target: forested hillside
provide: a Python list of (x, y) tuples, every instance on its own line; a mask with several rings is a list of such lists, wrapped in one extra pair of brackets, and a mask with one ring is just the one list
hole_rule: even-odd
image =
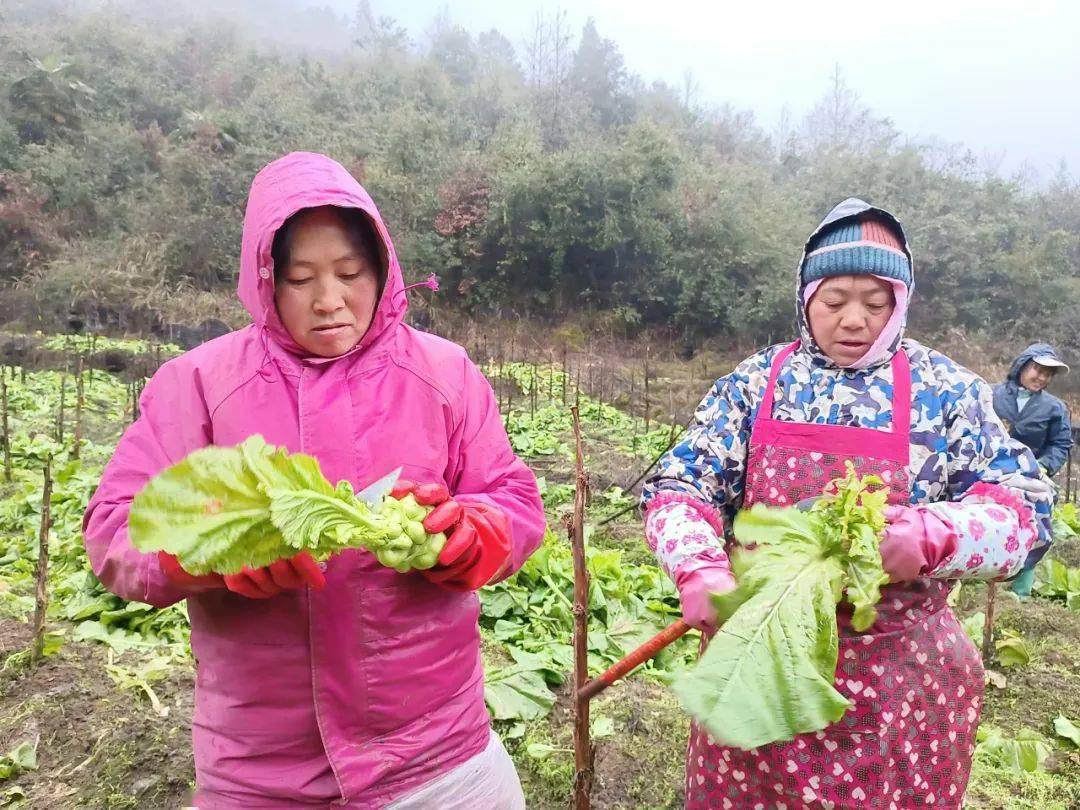
[(792, 271), (805, 235), (832, 203), (853, 193), (895, 210), (911, 231), (921, 302), (912, 310), (916, 328), (926, 334), (952, 329), (1023, 339), (1034, 333), (1080, 349), (1080, 186), (1067, 172), (1038, 182), (995, 174), (962, 147), (915, 143), (863, 105), (838, 74), (806, 119), (767, 132), (744, 111), (699, 106), (693, 79), (676, 88), (633, 75), (598, 23), (572, 31), (561, 13), (538, 14), (532, 36), (515, 42), (497, 31), (472, 34), (444, 19), (416, 36), (362, 2), (351, 19), (270, 3), (265, 20), (253, 6), (230, 22), (150, 3), (135, 13), (120, 3), (103, 10), (20, 0), (0, 11), (0, 278), (6, 320), (63, 322), (72, 314), (101, 329), (149, 329), (161, 323), (238, 317), (232, 299), (245, 194), (253, 172), (272, 158), (294, 148), (327, 152), (347, 165), (373, 194), (390, 223), (408, 278), (438, 273), (444, 284), (437, 304), (473, 313), (555, 320), (582, 312), (619, 333), (664, 326), (678, 339), (715, 335), (758, 341), (786, 333), (791, 320)]

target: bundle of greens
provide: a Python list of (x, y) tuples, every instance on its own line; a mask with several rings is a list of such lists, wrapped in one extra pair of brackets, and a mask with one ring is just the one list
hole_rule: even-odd
[(810, 511), (757, 505), (735, 517), (734, 532), (738, 545), (731, 554), (737, 589), (715, 599), (722, 625), (697, 665), (673, 685), (684, 706), (720, 744), (749, 749), (818, 730), (840, 720), (850, 703), (834, 686), (839, 644), (836, 606), (843, 598), (853, 606), (852, 628), (861, 633), (874, 624), (881, 586), (888, 582), (877, 547), (884, 530), (887, 491), (878, 477), (857, 478), (850, 464), (845, 478), (833, 481)]
[(320, 561), (345, 548), (367, 548), (382, 564), (400, 572), (433, 567), (446, 539), (443, 534), (428, 535), (421, 524), (430, 509), (417, 503), (411, 495), (401, 499), (385, 497), (373, 507), (357, 497), (346, 480), (333, 487), (322, 474), (315, 458), (268, 445), (261, 436), (252, 436), (238, 446), (202, 448), (153, 478), (135, 497), (129, 517), (129, 537), (136, 548), (145, 552), (164, 551), (176, 556), (182, 567), (191, 574), (234, 574), (246, 567), (259, 568), (306, 551)]

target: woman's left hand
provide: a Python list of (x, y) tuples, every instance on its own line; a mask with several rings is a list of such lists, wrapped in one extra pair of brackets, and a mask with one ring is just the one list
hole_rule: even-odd
[(420, 572), (428, 579), (452, 590), (476, 590), (487, 584), (503, 570), (510, 559), (512, 549), (509, 522), (503, 512), (496, 507), (485, 504), (462, 504), (452, 498), (447, 488), (441, 484), (419, 484), (406, 480), (399, 480), (390, 495), (399, 499), (411, 493), (419, 504), (435, 507), (422, 523), (428, 534), (446, 533), (447, 538), (435, 567)]

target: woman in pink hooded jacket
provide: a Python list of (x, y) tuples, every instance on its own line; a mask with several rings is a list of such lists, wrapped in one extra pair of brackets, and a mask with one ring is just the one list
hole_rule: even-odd
[[(85, 543), (95, 574), (121, 597), (162, 607), (187, 598), (197, 670), (193, 737), (199, 807), (525, 807), (515, 771), (491, 726), (484, 702), (476, 588), (516, 571), (542, 539), (545, 520), (534, 475), (512, 452), (489, 384), (459, 346), (404, 325), (406, 290), (392, 243), (371, 197), (341, 165), (321, 155), (295, 152), (268, 165), (254, 178), (245, 215), (238, 294), (255, 322), (162, 365), (144, 391), (141, 417), (123, 437), (84, 516)], [(305, 555), (233, 576), (191, 577), (171, 557), (140, 554), (129, 542), (126, 525), (133, 497), (152, 476), (202, 446), (237, 444), (252, 435), (317, 458), (326, 477), (365, 487), (400, 466), (402, 475), (394, 495), (409, 491), (435, 508), (424, 525), (449, 536), (435, 569), (403, 575), (382, 566), (366, 551), (348, 549), (319, 567)]]

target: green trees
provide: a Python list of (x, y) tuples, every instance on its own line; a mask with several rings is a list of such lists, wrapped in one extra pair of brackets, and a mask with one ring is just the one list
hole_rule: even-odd
[(1079, 350), (1080, 188), (1065, 169), (1042, 188), (985, 171), (962, 149), (907, 142), (893, 125), (866, 108), (838, 75), (812, 112), (770, 136), (747, 113), (696, 106), (691, 77), (683, 88), (645, 82), (628, 72), (618, 48), (591, 19), (577, 35), (562, 14), (538, 15), (533, 32), (517, 46), (496, 30), (473, 35), (444, 16), (418, 41), (365, 2), (315, 49), (300, 46), (336, 25), (325, 9), (308, 18), (281, 5), (266, 8), (262, 25), (185, 22), (182, 14), (158, 23), (166, 4), (81, 14), (60, 3), (43, 10), (24, 0), (7, 13), (0, 52), (0, 297), (12, 304), (31, 287), (67, 292), (47, 307), (50, 318), (86, 304), (74, 289), (92, 289), (122, 266), (133, 274), (128, 295), (91, 301), (106, 323), (132, 322), (135, 299), (145, 322), (175, 319), (196, 290), (217, 317), (226, 313), (235, 279), (243, 205), (249, 180), (262, 164), (292, 148), (324, 151), (343, 162), (368, 188), (389, 220), (407, 276), (442, 275), (445, 298), (474, 312), (553, 318), (585, 309), (626, 330), (660, 325), (694, 342), (713, 334), (759, 342), (791, 334), (793, 269), (808, 231), (834, 202), (854, 193), (897, 212), (911, 232), (920, 298), (913, 321), (923, 333), (945, 329), (1031, 331)]

